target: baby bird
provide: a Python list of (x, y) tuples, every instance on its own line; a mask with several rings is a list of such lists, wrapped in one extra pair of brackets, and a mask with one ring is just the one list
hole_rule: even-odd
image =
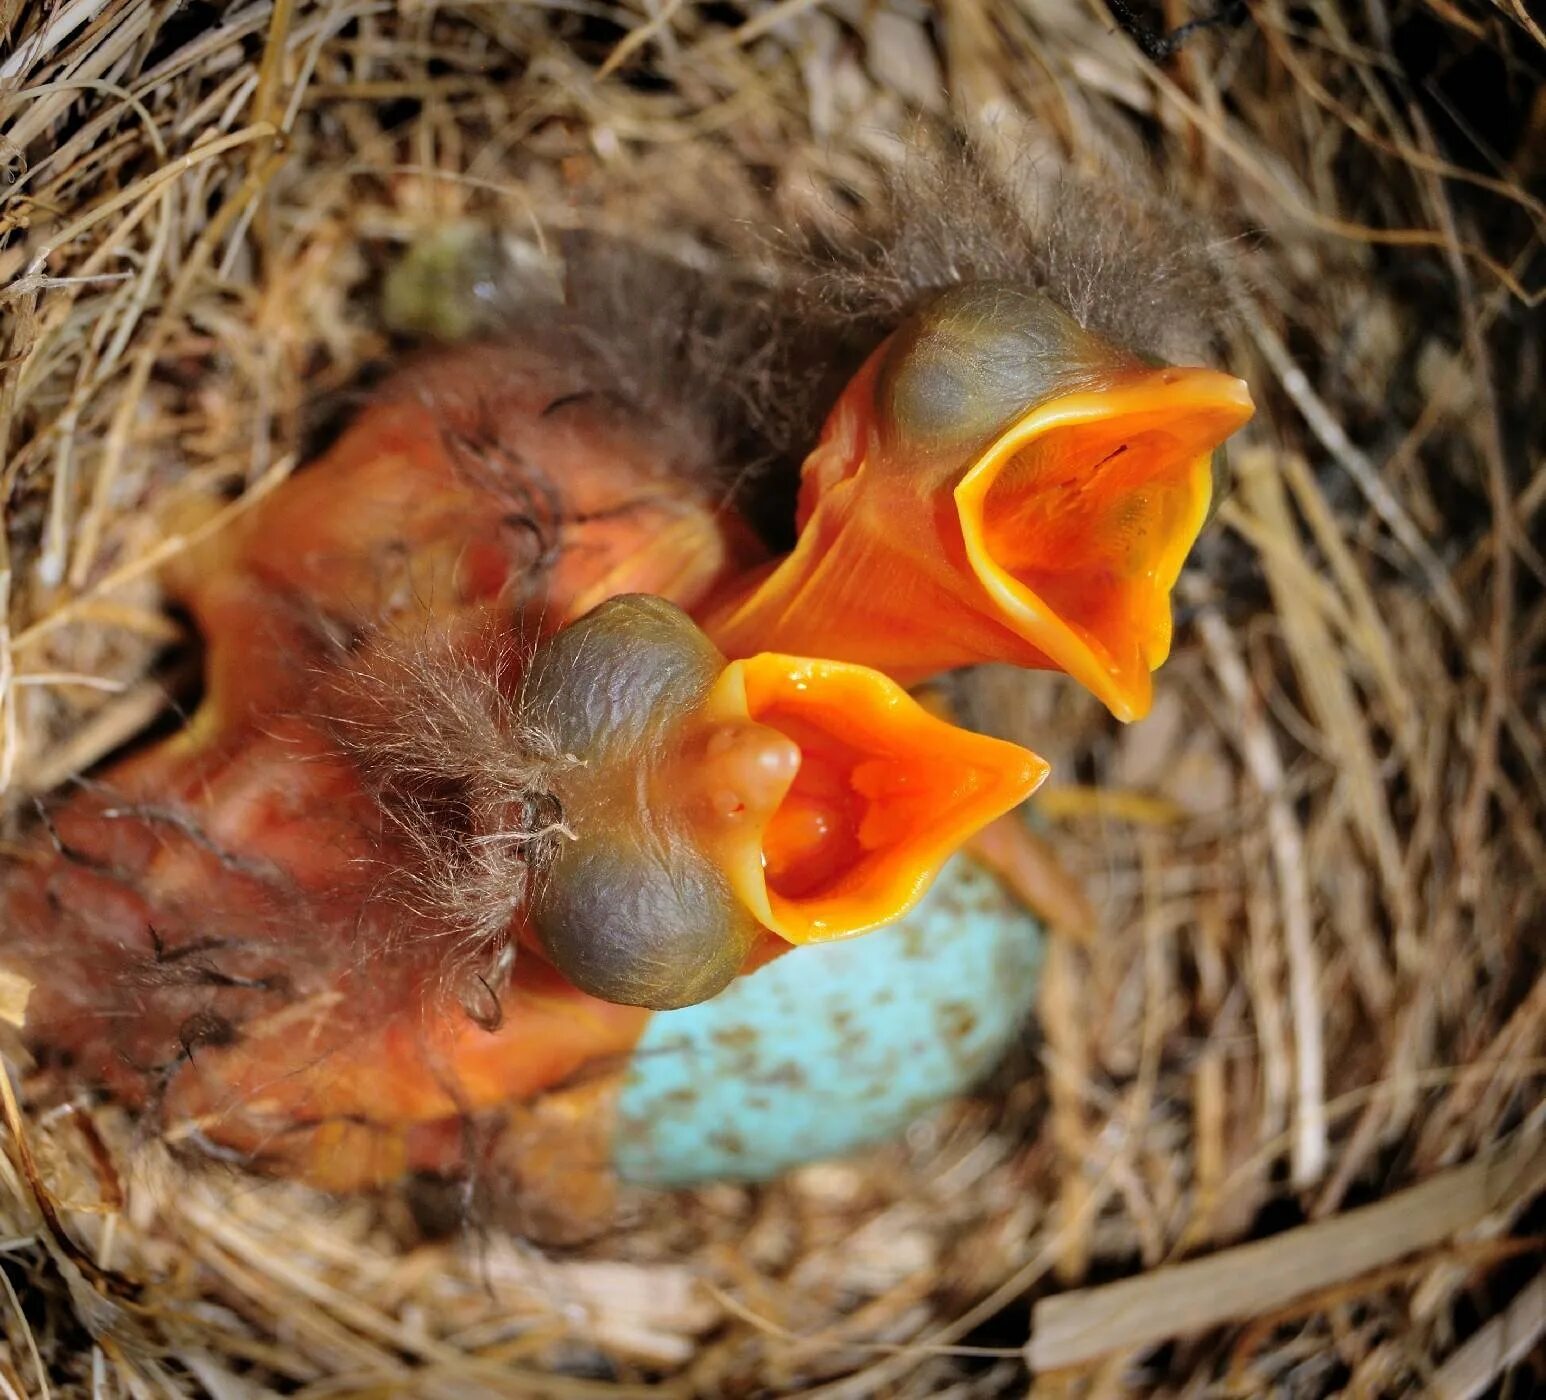
[(1034, 172), (1010, 160), (1007, 174), (993, 174), (983, 151), (960, 139), (919, 133), (907, 160), (837, 242), (797, 251), (798, 358), (814, 343), (843, 344), (850, 359), (840, 392), (810, 399), (804, 411), (822, 422), (800, 465), (794, 548), (717, 592), (698, 617), (729, 655), (754, 645), (819, 651), (876, 666), (906, 682), (984, 660), (1067, 672), (1125, 722), (1142, 717), (1152, 704), (1151, 674), (1170, 652), (1172, 586), (1226, 482), (1222, 443), (1254, 413), (1245, 383), (1207, 365), (1227, 303), (1228, 261), (1132, 171), (1087, 181), (1067, 177), (1022, 189)]
[(882, 343), (842, 392), (802, 469), (797, 543), (789, 555), (754, 572), (706, 611), (705, 627), (729, 654), (765, 644), (850, 657), (909, 681), (984, 660), (1062, 670), (1082, 683), (1124, 721), (1142, 717), (1152, 702), (1151, 674), (1170, 652), (1170, 591), (1210, 510), (1214, 452), (1254, 411), (1244, 382), (1211, 369), (1152, 365), (1087, 330), (1040, 292), (1010, 283), (974, 282), (934, 295)]
[[(0, 962), (33, 985), (25, 1030), (42, 1062), (158, 1112), (171, 1139), (345, 1190), (456, 1159), (457, 1125), (624, 1058), (654, 1010), (698, 1002), (790, 946), (852, 936), (891, 921), (914, 905), (957, 845), (1027, 796), (1046, 771), (1034, 754), (935, 719), (884, 675), (849, 663), (763, 652), (729, 663), (669, 596), (691, 604), (754, 546), (745, 527), (692, 483), (648, 431), (622, 431), (629, 410), (605, 401), (584, 414), (583, 359), (525, 350), (452, 353), (391, 381), (335, 446), (168, 578), (206, 635), (207, 694), (185, 730), (116, 766), (52, 812), (46, 834), (3, 880), (8, 932)], [(481, 421), (494, 438), (457, 455)]]
[[(439, 351), (389, 379), (332, 447), (167, 578), (206, 639), (206, 696), (186, 729), (81, 786), (0, 884), (7, 930), (0, 966), (33, 984), (25, 1033), (41, 1064), (157, 1112), (170, 1139), (342, 1190), (473, 1164), (468, 1127), (618, 1076), (635, 1051), (618, 1158), (669, 1181), (716, 1169), (747, 1176), (875, 1137), (976, 1074), (1025, 1009), (1036, 930), (981, 873), (953, 864), (935, 904), (913, 910), (954, 851), (1025, 798), (1047, 771), (1028, 751), (961, 730), (923, 709), (900, 685), (980, 660), (1067, 671), (1124, 720), (1141, 716), (1170, 640), (1169, 592), (1212, 503), (1217, 448), (1252, 412), (1243, 384), (1215, 370), (1159, 363), (1175, 329), (1106, 315), (1055, 220), (1029, 231), (1018, 208), (979, 180), (921, 232), (902, 226), (818, 308), (729, 299), (684, 270), (642, 277), (626, 252), (576, 252), (572, 303), (515, 313), (499, 343)], [(688, 1090), (640, 1080), (667, 1026), (706, 1052), (726, 1035), (721, 1004), (783, 1047), (776, 1078), (793, 1092), (700, 1096), (722, 1118), (709, 1151), (696, 1118), (670, 1143), (655, 1129)], [(930, 1047), (880, 1027), (939, 1004), (956, 986), (947, 1026), (992, 1028), (922, 1085), (903, 1071)], [(811, 1092), (834, 1057), (876, 1077), (848, 1100)], [(808, 1035), (820, 985), (824, 1017), (871, 1016), (868, 1042)], [(767, 1102), (760, 1154), (725, 1148), (742, 1106)], [(825, 403), (802, 359), (820, 342), (847, 386)], [(946, 946), (941, 920), (962, 932), (949, 963), (914, 955), (921, 929)], [(879, 935), (849, 951), (832, 945), (902, 918), (906, 956)], [(773, 431), (826, 416), (814, 443)], [(774, 558), (749, 519), (795, 544)], [(790, 948), (799, 947), (785, 965), (721, 992)], [(605, 1116), (583, 1092), (581, 1118)]]

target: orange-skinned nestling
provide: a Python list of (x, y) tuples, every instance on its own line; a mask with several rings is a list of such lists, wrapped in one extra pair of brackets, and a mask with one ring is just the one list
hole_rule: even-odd
[[(573, 420), (573, 368), (513, 350), (450, 353), (390, 381), (334, 446), (168, 577), (205, 634), (206, 694), (187, 728), (118, 764), (51, 811), (48, 826), (5, 877), (6, 967), (33, 984), (26, 1034), (47, 1065), (159, 1111), (172, 1139), (346, 1188), (456, 1161), (466, 1144), (446, 1129), (622, 1061), (652, 1008), (697, 1001), (788, 944), (848, 935), (887, 921), (913, 904), (955, 845), (1025, 796), (1046, 770), (1030, 753), (934, 720), (885, 677), (847, 664), (763, 653), (729, 665), (668, 596), (693, 603), (749, 542), (743, 527), (644, 432), (618, 433), (628, 411), (606, 401)], [(640, 579), (656, 596), (616, 596)]]

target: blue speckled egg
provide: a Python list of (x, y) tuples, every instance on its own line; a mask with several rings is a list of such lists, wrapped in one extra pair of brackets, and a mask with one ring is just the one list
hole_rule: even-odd
[(1031, 1009), (1042, 950), (1042, 927), (984, 867), (957, 855), (919, 906), (888, 930), (847, 941), (801, 948), (757, 971), (707, 1003), (655, 1015), (638, 1046), (623, 1088), (614, 1156), (621, 1176), (640, 1182), (676, 1185), (711, 1179), (757, 1179), (894, 1136), (923, 1110), (971, 1087), (996, 1063)]

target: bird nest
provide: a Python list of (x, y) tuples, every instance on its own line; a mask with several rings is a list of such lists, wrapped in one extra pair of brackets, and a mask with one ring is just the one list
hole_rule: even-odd
[[(436, 250), (491, 236), (541, 256), (563, 229), (604, 230), (689, 262), (756, 277), (768, 228), (800, 221), (844, 238), (904, 144), (933, 122), (1044, 169), (1109, 181), (1122, 168), (1158, 171), (1180, 217), (1233, 242), (1227, 366), (1250, 381), (1262, 411), (1232, 452), (1236, 483), (1179, 588), (1177, 644), (1149, 720), (1128, 730), (1054, 682), (1014, 696), (1015, 728), (1057, 767), (1037, 810), (1100, 915), (1090, 936), (1053, 939), (1035, 1026), (992, 1084), (916, 1124), (901, 1143), (761, 1186), (627, 1193), (607, 1234), (557, 1252), (411, 1186), (346, 1201), (210, 1168), (191, 1171), (111, 1104), (30, 1105), (25, 1058), (12, 1053), (0, 1137), (0, 1395), (637, 1394), (1002, 1395), (1047, 1388), (1478, 1394), (1528, 1365), (1546, 1315), (1539, 1265), (1546, 761), (1543, 749), (1542, 346), (1546, 37), (1521, 3), (1249, 3), (1168, 39), (1157, 24), (1183, 7), (1026, 0), (495, 4), (455, 0), (21, 1), (0, 6), (0, 421), (6, 514), (0, 571), (0, 776), (13, 840), (42, 794), (175, 716), (195, 662), (156, 591), (157, 568), (275, 485), (302, 459), (317, 407), (397, 352), (426, 305), (396, 268), (436, 266)], [(172, 528), (184, 500), (224, 502), (192, 532)], [(478, 315), (477, 279), (468, 302), (436, 290), (438, 316)], [(20, 993), (0, 982), (0, 1032)]]

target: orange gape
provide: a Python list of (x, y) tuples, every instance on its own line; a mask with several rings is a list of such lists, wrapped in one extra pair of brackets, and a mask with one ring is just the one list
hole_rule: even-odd
[(727, 587), (704, 611), (706, 630), (731, 657), (771, 647), (869, 664), (910, 683), (951, 667), (991, 661), (1067, 671), (1125, 721), (1142, 716), (1151, 702), (1151, 673), (1170, 651), (1170, 591), (1210, 509), (1214, 452), (1254, 411), (1244, 383), (1211, 369), (1150, 366), (1086, 331), (1046, 299), (1022, 288), (980, 283), (941, 294), (886, 341), (845, 388), (803, 468), (797, 543), (791, 553)]

